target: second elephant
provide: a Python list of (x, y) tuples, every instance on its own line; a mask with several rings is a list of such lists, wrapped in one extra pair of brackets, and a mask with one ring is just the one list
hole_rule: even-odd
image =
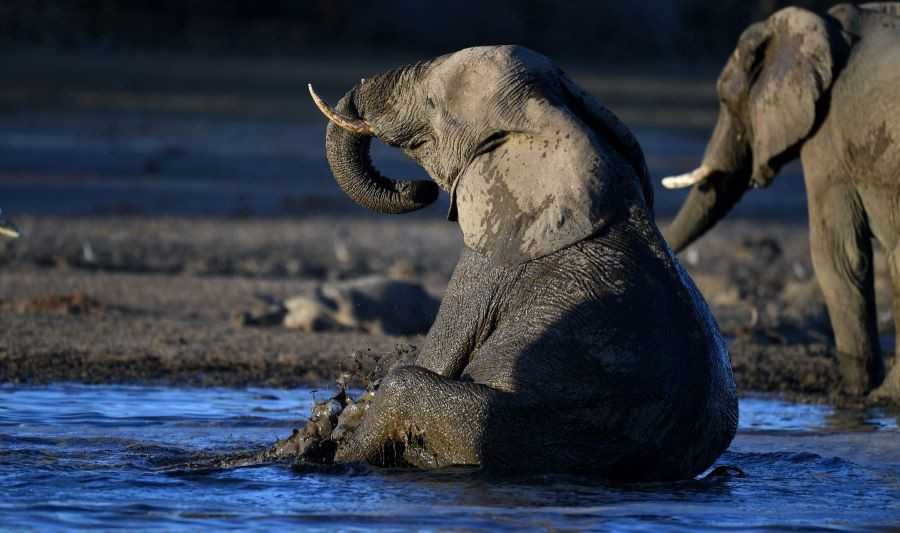
[(900, 399), (900, 364), (895, 364), (886, 380), (878, 335), (874, 288), (872, 238), (877, 239), (888, 255), (893, 286), (893, 313), (900, 347), (900, 2), (834, 6), (824, 17), (799, 8), (787, 8), (747, 28), (720, 76), (717, 87), (721, 103), (719, 117), (700, 168), (688, 174), (663, 180), (666, 186), (694, 185), (692, 191), (665, 235), (676, 252), (685, 248), (727, 214), (749, 186), (766, 187), (785, 163), (799, 156), (803, 165), (808, 201), (812, 261), (826, 301), (834, 333), (845, 387), (851, 394), (864, 394), (882, 384), (876, 395)]

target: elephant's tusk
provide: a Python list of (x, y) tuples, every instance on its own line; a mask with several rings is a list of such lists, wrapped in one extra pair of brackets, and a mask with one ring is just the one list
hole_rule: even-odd
[(689, 187), (706, 179), (713, 173), (713, 170), (704, 165), (702, 165), (691, 172), (679, 175), (662, 178), (662, 184), (665, 188), (670, 189), (682, 188)]
[(320, 98), (314, 90), (312, 85), (308, 83), (308, 90), (314, 102), (318, 108), (331, 122), (344, 129), (355, 133), (369, 136), (373, 136), (374, 132), (365, 120), (349, 118), (336, 112), (326, 103)]
[(19, 238), (21, 234), (16, 226), (12, 222), (3, 219), (2, 214), (2, 210), (0, 210), (0, 236), (12, 238)]

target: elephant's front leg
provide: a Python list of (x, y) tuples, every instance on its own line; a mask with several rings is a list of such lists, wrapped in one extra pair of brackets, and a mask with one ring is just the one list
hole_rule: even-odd
[(431, 468), (457, 464), (480, 464), (482, 457), (483, 428), (490, 409), (500, 401), (502, 394), (484, 385), (451, 380), (421, 367), (410, 366), (394, 369), (383, 381), (360, 426), (339, 443), (335, 460), (341, 462), (364, 461), (379, 465), (411, 464), (415, 466)]
[(468, 361), (471, 353), (492, 333), (495, 296), (504, 280), (511, 275), (508, 270), (498, 266), (482, 255), (465, 247), (450, 280), (438, 313), (416, 362), (417, 365), (449, 378), (458, 377)]
[(846, 391), (852, 394), (865, 394), (882, 381), (884, 371), (877, 331), (877, 320), (875, 302), (871, 235), (866, 219), (866, 215), (856, 191), (848, 185), (841, 186), (831, 183), (819, 188), (808, 180), (811, 254), (816, 274), (824, 295), (835, 337), (840, 366)]
[(880, 387), (872, 392), (875, 398), (886, 398), (900, 399), (900, 355), (900, 320), (900, 245), (889, 256), (889, 265), (892, 287), (892, 309), (895, 327), (895, 336), (894, 361), (891, 370)]

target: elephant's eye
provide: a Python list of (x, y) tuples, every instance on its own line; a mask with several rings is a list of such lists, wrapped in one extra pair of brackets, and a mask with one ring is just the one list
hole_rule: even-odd
[(415, 150), (419, 148), (428, 142), (428, 138), (420, 138), (410, 142), (407, 147), (407, 148), (411, 150)]
[(476, 156), (491, 152), (492, 151), (505, 143), (508, 138), (509, 132), (501, 131), (495, 131), (483, 140), (478, 146), (475, 153)]

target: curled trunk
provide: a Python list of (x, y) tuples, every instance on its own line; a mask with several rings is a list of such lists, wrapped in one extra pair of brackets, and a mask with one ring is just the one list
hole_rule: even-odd
[[(426, 207), (435, 201), (439, 192), (438, 186), (430, 181), (397, 181), (381, 175), (372, 163), (369, 152), (372, 137), (364, 134), (344, 129), (330, 121), (326, 133), (326, 155), (333, 174), (339, 186), (353, 201), (362, 206), (382, 213), (393, 214), (405, 213)], [(353, 90), (340, 100), (335, 108), (337, 112), (349, 117), (360, 116), (354, 104)]]

